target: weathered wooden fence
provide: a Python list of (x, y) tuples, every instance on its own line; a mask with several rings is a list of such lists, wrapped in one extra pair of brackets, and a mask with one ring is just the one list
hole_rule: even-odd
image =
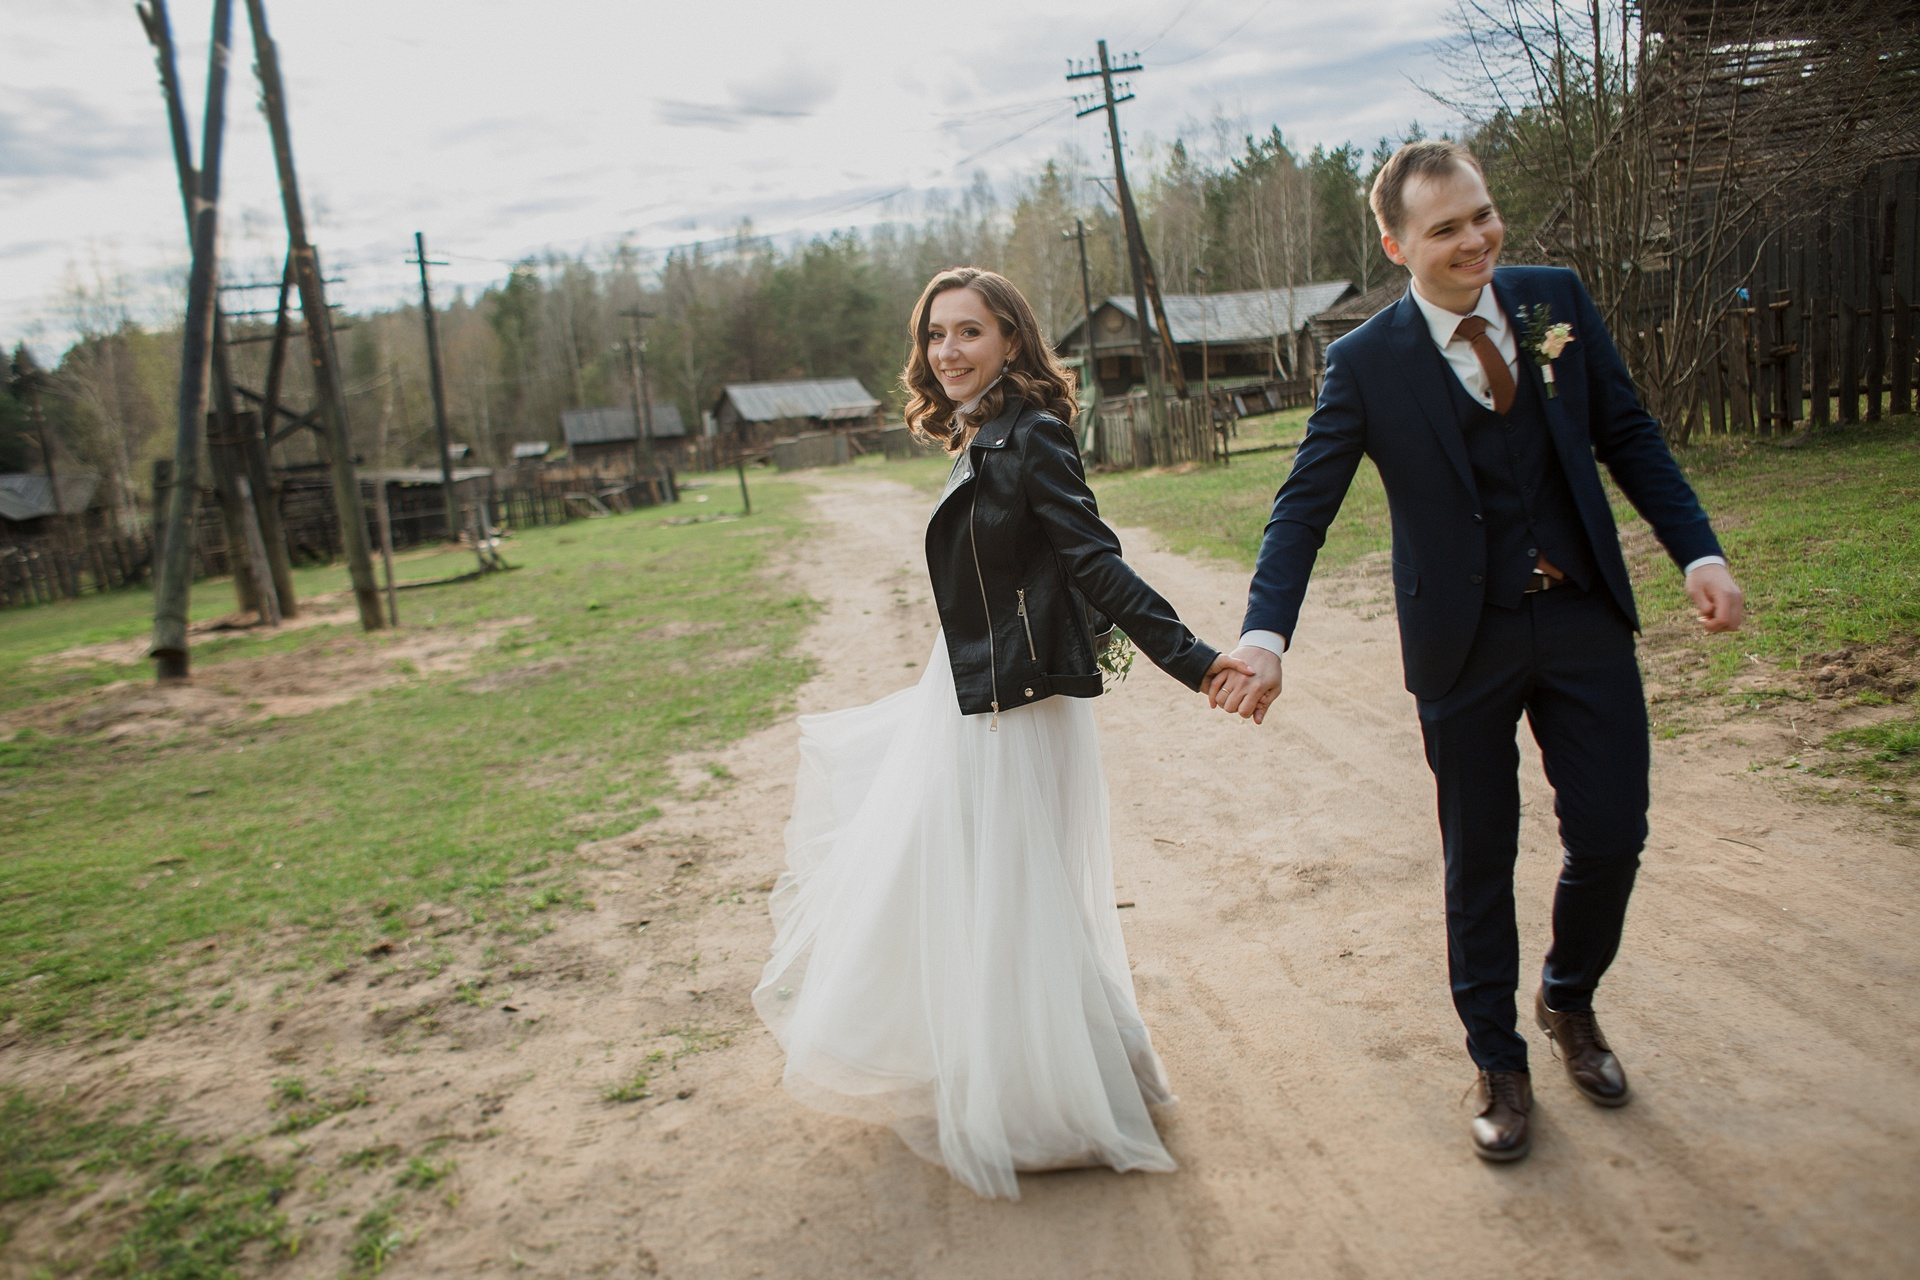
[(88, 591), (103, 591), (147, 582), (151, 576), (152, 548), (146, 533), (121, 534), (99, 529), (75, 530), (70, 537), (49, 533), (0, 545), (0, 608), (76, 598)]
[[(150, 583), (154, 551), (150, 528), (123, 535), (98, 528), (82, 529), (77, 518), (68, 532), (55, 531), (0, 545), (0, 608), (36, 604)], [(481, 503), (487, 524), (495, 529), (535, 527), (612, 514), (665, 501), (669, 492), (662, 481), (612, 469), (544, 468), (507, 470), (458, 482), (464, 510)], [(275, 494), (294, 563), (328, 563), (342, 553), (338, 517), (325, 472), (295, 469), (276, 475)], [(447, 540), (445, 508), (438, 485), (387, 484), (391, 534), (396, 550)], [(196, 581), (231, 574), (233, 560), (216, 494), (203, 489), (196, 513), (192, 565)], [(362, 476), (361, 489), (371, 546), (380, 546), (375, 482)]]
[[(1920, 295), (1920, 163), (1911, 157), (1878, 165), (1847, 197), (1758, 237), (1741, 258), (1745, 276), (1722, 282), (1732, 304), (1719, 324), (1703, 382), (1705, 406), (1697, 425), (1709, 431), (1782, 434), (1914, 411), (1917, 375), (1915, 309)], [(1669, 424), (1684, 439), (1690, 424)]]
[(1211, 390), (1210, 397), (1167, 398), (1164, 426), (1155, 427), (1146, 391), (1100, 402), (1087, 458), (1093, 466), (1114, 470), (1173, 465), (1193, 461), (1223, 461), (1228, 454), (1231, 425), (1239, 418), (1312, 404), (1312, 385), (1304, 379)]

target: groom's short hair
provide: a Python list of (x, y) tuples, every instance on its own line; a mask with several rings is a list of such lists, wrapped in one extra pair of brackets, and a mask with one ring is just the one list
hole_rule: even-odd
[(1398, 237), (1402, 234), (1405, 215), (1404, 195), (1407, 186), (1414, 178), (1436, 178), (1452, 174), (1460, 164), (1465, 164), (1484, 179), (1485, 172), (1477, 158), (1465, 147), (1452, 141), (1428, 139), (1404, 144), (1390, 157), (1375, 178), (1369, 197), (1372, 210), (1383, 233)]

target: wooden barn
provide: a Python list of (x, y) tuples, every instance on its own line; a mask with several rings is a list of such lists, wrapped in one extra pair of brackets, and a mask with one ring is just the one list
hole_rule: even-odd
[(99, 477), (92, 471), (71, 470), (58, 473), (59, 504), (54, 502), (54, 489), (45, 474), (29, 473), (0, 474), (0, 541), (22, 541), (52, 531), (56, 512), (70, 517), (98, 515)]
[[(1272, 380), (1301, 378), (1312, 372), (1320, 356), (1309, 326), (1313, 318), (1359, 293), (1349, 281), (1339, 280), (1276, 289), (1202, 295), (1165, 295), (1167, 322), (1187, 380), (1197, 384), (1204, 374), (1215, 379)], [(1139, 329), (1131, 296), (1112, 296), (1097, 304), (1092, 315), (1098, 387), (1102, 398), (1123, 395), (1144, 379)], [(1055, 350), (1064, 357), (1085, 355), (1085, 318), (1055, 341)]]
[(729, 384), (725, 387), (712, 412), (717, 436), (731, 446), (755, 450), (767, 447), (773, 440), (822, 431), (865, 431), (884, 426), (883, 406), (856, 378), (841, 378)]
[[(571, 461), (590, 466), (599, 463), (626, 465), (635, 457), (639, 433), (637, 417), (631, 405), (567, 410), (562, 413), (562, 428)], [(679, 465), (678, 456), (687, 442), (687, 430), (678, 408), (675, 404), (655, 402), (651, 408), (651, 435), (656, 453), (664, 452), (675, 465)]]

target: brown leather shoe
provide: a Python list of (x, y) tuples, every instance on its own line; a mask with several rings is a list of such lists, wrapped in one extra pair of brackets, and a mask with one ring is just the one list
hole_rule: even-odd
[(1477, 1085), (1480, 1109), (1470, 1125), (1475, 1154), (1492, 1163), (1517, 1161), (1529, 1154), (1531, 1142), (1529, 1116), (1533, 1099), (1529, 1073), (1522, 1071), (1481, 1071)]
[(1536, 1020), (1548, 1036), (1570, 1079), (1580, 1093), (1595, 1104), (1611, 1108), (1625, 1105), (1629, 1099), (1629, 1086), (1622, 1066), (1610, 1047), (1592, 1012), (1559, 1012), (1548, 1008), (1542, 987), (1536, 995)]

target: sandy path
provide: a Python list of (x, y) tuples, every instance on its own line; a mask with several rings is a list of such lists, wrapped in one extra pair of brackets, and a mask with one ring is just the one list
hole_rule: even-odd
[[(1460, 1096), (1472, 1077), (1446, 996), (1436, 829), (1410, 698), (1401, 688), (1392, 618), (1353, 579), (1315, 588), (1278, 715), (1262, 730), (1206, 712), (1200, 700), (1146, 666), (1098, 706), (1114, 803), (1118, 887), (1141, 1004), (1183, 1103), (1162, 1125), (1181, 1170), (1162, 1176), (1080, 1172), (1024, 1179), (1022, 1203), (983, 1203), (879, 1130), (801, 1110), (777, 1088), (781, 1056), (746, 1001), (770, 935), (760, 888), (778, 871), (794, 761), (794, 729), (785, 723), (688, 767), (686, 795), (638, 836), (598, 846), (597, 912), (571, 918), (523, 969), (513, 1014), (447, 1000), (456, 972), (404, 992), (355, 990), (278, 1015), (219, 1063), (188, 1033), (162, 1036), (103, 1060), (52, 1050), (0, 1053), (0, 1075), (105, 1081), (116, 1068), (167, 1086), (183, 1122), (229, 1132), (280, 1073), (365, 1072), (380, 1106), (340, 1116), (306, 1135), (317, 1168), (368, 1142), (454, 1138), (457, 1202), (409, 1201), (413, 1240), (386, 1275), (973, 1277), (1900, 1276), (1920, 1273), (1920, 1009), (1910, 995), (1920, 972), (1913, 851), (1865, 829), (1847, 808), (1797, 803), (1704, 739), (1656, 745), (1653, 836), (1623, 951), (1601, 1006), (1638, 1089), (1632, 1107), (1605, 1113), (1577, 1098), (1535, 1038), (1539, 1134), (1534, 1157), (1516, 1168), (1486, 1168), (1468, 1152)], [(821, 672), (799, 695), (802, 711), (867, 701), (914, 679), (934, 634), (919, 546), (928, 499), (869, 472), (816, 475), (818, 528), (783, 571), (828, 607), (806, 642)], [(1229, 637), (1245, 592), (1241, 576), (1155, 551), (1135, 532), (1131, 560), (1211, 639)], [(1529, 970), (1537, 965), (1556, 862), (1549, 797), (1530, 758), (1520, 903)], [(317, 1223), (296, 1274), (334, 1275), (345, 1221)], [(598, 1092), (657, 1050), (652, 1099), (613, 1107)], [(438, 1017), (431, 1035), (395, 1040), (392, 1008), (410, 1001)], [(734, 780), (702, 788), (711, 763)]]

